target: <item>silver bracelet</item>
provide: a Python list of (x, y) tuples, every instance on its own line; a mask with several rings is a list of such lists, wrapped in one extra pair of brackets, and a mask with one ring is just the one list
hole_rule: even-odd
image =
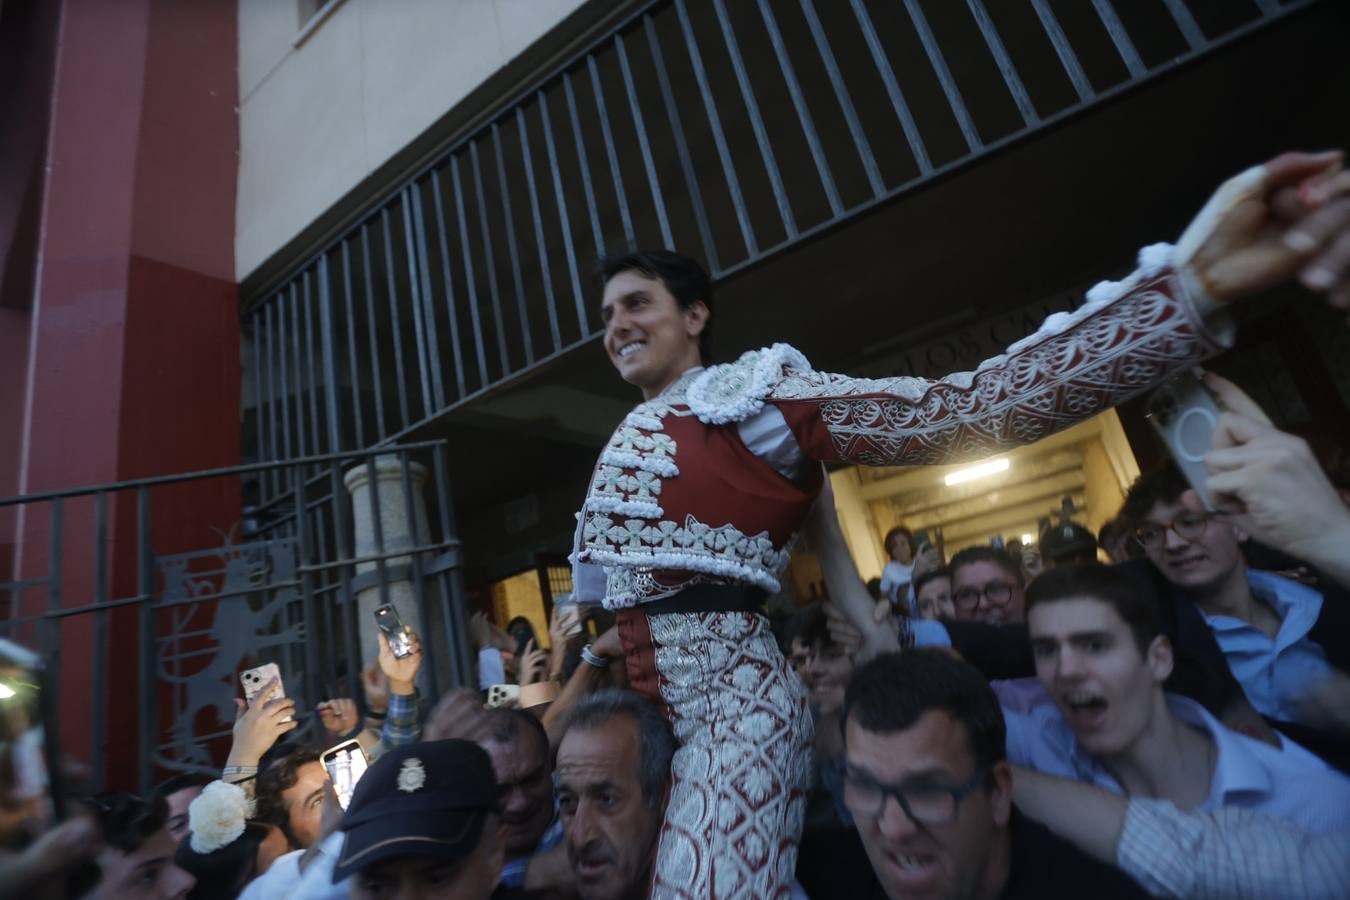
[(590, 665), (600, 669), (605, 669), (609, 667), (611, 662), (608, 658), (595, 654), (592, 650), (590, 644), (585, 644), (581, 651), (581, 656), (584, 661)]

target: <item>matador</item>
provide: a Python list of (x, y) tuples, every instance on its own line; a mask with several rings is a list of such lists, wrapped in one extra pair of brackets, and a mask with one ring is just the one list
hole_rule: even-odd
[(1338, 155), (1286, 154), (1225, 182), (1175, 245), (1147, 246), (1129, 278), (1095, 286), (1077, 311), (1052, 315), (1039, 330), (973, 370), (934, 380), (911, 377), (864, 379), (815, 371), (801, 352), (783, 343), (748, 352), (731, 364), (702, 366), (713, 300), (708, 276), (696, 262), (667, 251), (635, 252), (604, 263), (604, 348), (621, 377), (642, 390), (644, 400), (625, 416), (601, 453), (578, 517), (573, 559), (576, 597), (616, 610), (630, 684), (660, 705), (680, 741), (649, 894), (661, 898), (776, 898), (789, 896), (810, 771), (812, 728), (805, 691), (784, 661), (761, 607), (778, 588), (791, 545), (821, 487), (822, 461), (884, 466), (952, 463), (1031, 442), (1104, 411), (1232, 344), (1225, 307), (1237, 299), (1292, 277), (1346, 232), (1326, 225), (1318, 184), (1345, 183)]

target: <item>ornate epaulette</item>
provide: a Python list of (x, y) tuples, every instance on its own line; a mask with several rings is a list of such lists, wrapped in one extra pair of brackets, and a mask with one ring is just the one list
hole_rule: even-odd
[(736, 362), (711, 366), (698, 375), (688, 388), (687, 401), (690, 409), (699, 420), (707, 424), (717, 425), (743, 421), (762, 410), (766, 399), (783, 377), (785, 368), (810, 370), (809, 361), (798, 351), (786, 343), (776, 343), (770, 347), (746, 352)]

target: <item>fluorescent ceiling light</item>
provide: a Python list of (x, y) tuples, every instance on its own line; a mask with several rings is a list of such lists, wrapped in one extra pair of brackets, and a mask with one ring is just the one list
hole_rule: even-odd
[(951, 486), (991, 475), (1008, 470), (1010, 464), (1009, 460), (1005, 457), (970, 466), (950, 473), (944, 477), (944, 481), (947, 486)]
[(1025, 533), (1021, 536), (1021, 540), (1024, 545), (1027, 545), (1035, 543), (1034, 536), (1029, 533)]
[(0, 700), (13, 698), (16, 694), (14, 690), (8, 686), (0, 682)]

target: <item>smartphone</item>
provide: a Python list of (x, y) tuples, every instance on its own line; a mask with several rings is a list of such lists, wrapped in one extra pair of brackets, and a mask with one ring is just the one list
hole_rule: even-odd
[(348, 808), (355, 786), (368, 768), (368, 760), (364, 751), (357, 740), (353, 739), (339, 744), (322, 753), (320, 759), (332, 783), (340, 805), (344, 811)]
[(14, 809), (43, 826), (63, 817), (63, 793), (59, 768), (54, 765), (58, 727), (48, 671), (41, 657), (17, 644), (0, 639), (0, 763), (9, 769), (0, 773), (0, 784), (7, 784), (8, 799)]
[(395, 658), (406, 658), (413, 653), (408, 629), (403, 624), (395, 607), (386, 603), (373, 611), (378, 628), (385, 634), (392, 652)]
[(496, 708), (502, 706), (511, 701), (519, 699), (521, 690), (520, 686), (515, 684), (494, 684), (489, 688), (485, 705), (489, 708)]
[(990, 545), (995, 548), (1000, 550), (1005, 549), (1005, 542), (1002, 535), (996, 535), (990, 539)]
[(285, 697), (284, 684), (282, 683), (280, 669), (276, 663), (267, 663), (261, 666), (245, 670), (239, 674), (247, 706), (252, 707), (257, 696), (274, 678), (277, 682), (278, 690), (272, 699), (280, 699)]
[(1208, 510), (1214, 509), (1204, 487), (1209, 474), (1203, 458), (1211, 449), (1221, 410), (1201, 381), (1191, 373), (1185, 373), (1171, 379), (1148, 396), (1146, 403), (1146, 417), (1159, 436), (1186, 480)]
[(913, 539), (915, 556), (927, 546), (931, 546), (932, 542), (929, 534), (927, 530), (922, 530), (914, 534)]

